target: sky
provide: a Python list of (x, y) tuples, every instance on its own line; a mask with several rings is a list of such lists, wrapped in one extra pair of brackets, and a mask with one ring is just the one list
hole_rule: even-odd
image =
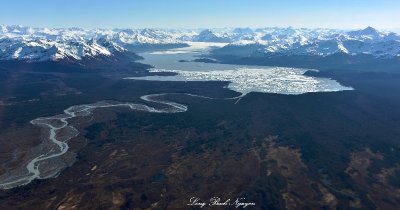
[(284, 27), (331, 28), (352, 29), (370, 26), (381, 29), (393, 29), (400, 30), (400, 0), (273, 0), (0, 0), (0, 24), (58, 28), (65, 27), (79, 27), (88, 29), (97, 28), (203, 28), (244, 27)]

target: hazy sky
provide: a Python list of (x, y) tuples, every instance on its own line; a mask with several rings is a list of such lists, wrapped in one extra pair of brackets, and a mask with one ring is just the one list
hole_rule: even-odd
[(308, 27), (349, 28), (362, 28), (368, 26), (385, 29), (400, 28), (400, 0), (273, 0), (148, 0), (0, 0), (0, 24), (15, 24), (38, 27), (66, 27), (101, 28), (137, 28), (150, 27), (173, 28), (203, 28), (244, 26), (255, 27), (278, 26)]

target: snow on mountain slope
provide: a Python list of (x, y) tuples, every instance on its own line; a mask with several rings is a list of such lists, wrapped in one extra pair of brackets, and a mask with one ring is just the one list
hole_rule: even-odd
[(85, 57), (108, 56), (112, 55), (113, 50), (123, 50), (120, 48), (111, 48), (111, 46), (106, 47), (99, 45), (95, 40), (65, 40), (61, 41), (59, 40), (37, 39), (28, 39), (20, 38), (16, 39), (6, 38), (2, 38), (0, 41), (0, 60), (11, 60), (15, 59), (17, 60), (40, 61), (52, 60), (71, 59), (80, 60)]
[(144, 45), (173, 44), (191, 42), (218, 42), (229, 43), (225, 48), (227, 52), (243, 55), (249, 55), (253, 53), (261, 53), (285, 55), (310, 55), (325, 56), (340, 53), (352, 55), (365, 54), (370, 54), (380, 58), (390, 58), (400, 55), (400, 36), (394, 33), (382, 32), (370, 27), (360, 30), (349, 31), (330, 29), (284, 28), (260, 28), (256, 29), (246, 28), (200, 29), (193, 30), (187, 29), (100, 29), (86, 30), (78, 28), (65, 28), (55, 29), (0, 25), (0, 60), (20, 60), (37, 61), (71, 59), (80, 60), (84, 58), (95, 58), (101, 56), (111, 57), (117, 52), (124, 52), (133, 45)]
[[(231, 46), (237, 46), (234, 50), (239, 51), (247, 52), (246, 56), (251, 56), (251, 54), (263, 52), (267, 54), (286, 55), (310, 55), (325, 56), (332, 55), (336, 53), (342, 53), (354, 56), (362, 54), (367, 54), (372, 55), (378, 58), (390, 58), (400, 56), (400, 36), (394, 33), (388, 32), (381, 32), (371, 27), (360, 30), (350, 31), (327, 29), (296, 29), (290, 28), (267, 28), (255, 30), (254, 38), (252, 41), (246, 40), (239, 40), (224, 47), (227, 49)], [(249, 52), (250, 47), (247, 45), (253, 45), (254, 50)], [(230, 52), (233, 54), (238, 54), (238, 52)], [(229, 54), (229, 49), (224, 52)], [(222, 49), (219, 53), (223, 52)]]
[(211, 30), (207, 29), (202, 31), (199, 34), (193, 37), (193, 41), (202, 42), (214, 42), (227, 43), (232, 42), (232, 38), (226, 33), (220, 33), (212, 32)]

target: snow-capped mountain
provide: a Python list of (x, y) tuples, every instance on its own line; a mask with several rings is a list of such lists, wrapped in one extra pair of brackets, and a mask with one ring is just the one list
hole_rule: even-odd
[(79, 60), (86, 58), (95, 58), (101, 56), (109, 57), (115, 52), (121, 52), (125, 49), (112, 42), (112, 40), (90, 38), (84, 30), (80, 29), (65, 29), (61, 30), (49, 29), (36, 29), (28, 27), (12, 26), (1, 26), (0, 37), (0, 60), (20, 60), (35, 61), (58, 60), (68, 59)]
[[(390, 58), (400, 56), (400, 36), (394, 33), (388, 32), (381, 32), (371, 27), (360, 30), (350, 31), (326, 29), (296, 29), (290, 28), (272, 28), (258, 29), (254, 31), (253, 39), (240, 37), (230, 44), (224, 47), (226, 49), (218, 50), (218, 53), (222, 53), (246, 56), (250, 56), (253, 54), (284, 55), (305, 55), (328, 56), (338, 53), (347, 54), (352, 56), (364, 54), (372, 55), (378, 58)], [(227, 49), (234, 49), (235, 53)]]
[(211, 30), (207, 29), (202, 31), (197, 35), (193, 36), (192, 41), (203, 42), (213, 42), (228, 43), (232, 42), (233, 39), (232, 38), (229, 34), (225, 33), (220, 33), (212, 32)]
[(10, 60), (14, 59), (19, 60), (40, 61), (68, 59), (80, 60), (84, 58), (103, 56), (111, 56), (114, 51), (123, 51), (124, 49), (109, 43), (101, 45), (94, 40), (62, 40), (36, 39), (27, 39), (19, 38), (15, 39), (9, 38), (2, 38), (0, 41), (0, 60)]
[(338, 53), (348, 54), (352, 56), (362, 54), (369, 54), (379, 58), (390, 58), (400, 55), (400, 36), (394, 33), (379, 31), (371, 27), (360, 30), (351, 31), (328, 29), (284, 28), (260, 28), (256, 29), (246, 28), (200, 29), (191, 30), (187, 29), (115, 29), (111, 30), (103, 29), (86, 30), (78, 28), (67, 28), (55, 29), (0, 25), (0, 60), (17, 60), (38, 61), (72, 59), (79, 60), (86, 58), (111, 57), (118, 53), (138, 49), (131, 46), (181, 44), (187, 42), (221, 42), (230, 43), (218, 52), (246, 56), (254, 54), (283, 55), (309, 55), (326, 56)]

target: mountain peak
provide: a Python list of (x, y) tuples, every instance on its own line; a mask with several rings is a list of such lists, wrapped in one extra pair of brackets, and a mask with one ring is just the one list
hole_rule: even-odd
[(365, 29), (361, 30), (363, 32), (367, 34), (378, 34), (379, 33), (378, 30), (377, 30), (374, 28), (370, 26), (366, 27)]
[(389, 57), (398, 55), (400, 51), (400, 36), (393, 33), (381, 32), (372, 27), (351, 31), (347, 31), (331, 29), (313, 29), (286, 27), (288, 28), (269, 27), (256, 29), (246, 28), (205, 29), (199, 30), (176, 29), (172, 30), (146, 28), (140, 29), (102, 29), (88, 30), (76, 28), (37, 28), (0, 25), (0, 60), (7, 60), (14, 59), (38, 61), (45, 60), (60, 60), (66, 58), (78, 59), (110, 56), (128, 51), (136, 44), (139, 48), (141, 45), (172, 44), (190, 41), (195, 42), (217, 42), (240, 46), (246, 49), (253, 47), (266, 48), (269, 52), (326, 55), (335, 53), (339, 50), (353, 55), (367, 53), (379, 56), (387, 55)]
[(251, 28), (247, 27), (245, 28), (236, 28), (232, 31), (235, 33), (240, 34), (253, 34), (253, 30)]
[(382, 34), (376, 29), (370, 26), (369, 26), (365, 28), (360, 30), (351, 31), (347, 33), (349, 35), (353, 37), (365, 38), (370, 39), (376, 38), (378, 39), (380, 38)]

